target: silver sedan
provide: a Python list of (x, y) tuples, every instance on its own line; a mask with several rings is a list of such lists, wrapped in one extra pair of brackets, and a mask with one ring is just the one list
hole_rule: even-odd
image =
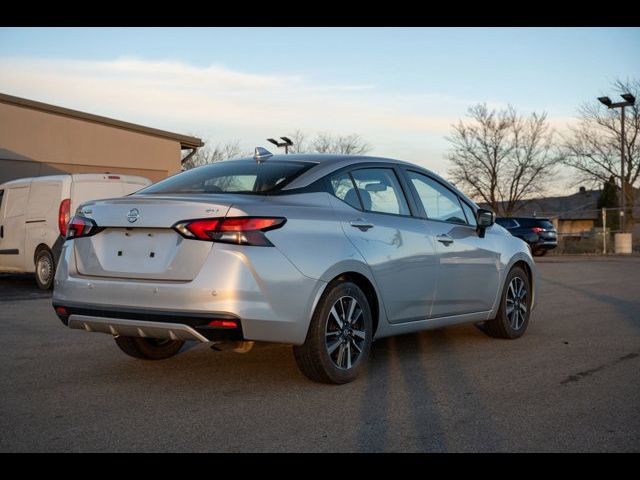
[(126, 197), (84, 203), (71, 221), (54, 282), (53, 307), (67, 327), (111, 334), (123, 352), (140, 359), (164, 359), (177, 354), (186, 340), (212, 342), (213, 348), (248, 352), (256, 341), (290, 343), (300, 370), (312, 380), (330, 383), (349, 383), (364, 369), (374, 339), (469, 322), (493, 337), (518, 338), (526, 331), (534, 301), (536, 269), (527, 245), (494, 223), (494, 213), (482, 209), (444, 179), (414, 164), (383, 158), (336, 155), (273, 155), (259, 147), (254, 157), (212, 164), (177, 174)]

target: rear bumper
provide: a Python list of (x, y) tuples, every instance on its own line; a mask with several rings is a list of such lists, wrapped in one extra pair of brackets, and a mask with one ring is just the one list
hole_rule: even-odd
[[(181, 312), (141, 309), (136, 309), (86, 304), (59, 303), (54, 301), (53, 306), (58, 316), (63, 323), (70, 328), (125, 336), (163, 338), (177, 340), (194, 340), (204, 342), (222, 340), (243, 340), (242, 324), (239, 318), (232, 315), (220, 313), (210, 313), (196, 314)], [(220, 327), (209, 325), (214, 321), (224, 321), (228, 326), (234, 323), (235, 327), (226, 326)]]
[[(119, 320), (153, 322), (161, 329), (164, 322), (184, 325), (209, 338), (203, 324), (217, 318), (236, 318), (239, 323), (243, 340), (301, 344), (305, 340), (313, 309), (325, 282), (304, 276), (278, 249), (269, 247), (244, 247), (217, 243), (205, 260), (197, 276), (192, 281), (164, 281), (122, 278), (90, 277), (77, 274), (72, 240), (65, 242), (56, 274), (53, 295), (53, 306), (71, 307), (68, 318), (71, 328), (84, 328), (82, 321), (93, 328), (87, 319), (74, 318), (74, 315)], [(92, 320), (96, 325), (95, 330), (100, 331), (103, 322)], [(213, 338), (221, 332), (211, 332)], [(116, 329), (119, 325), (106, 323)], [(81, 309), (74, 314), (73, 308)]]
[(541, 250), (550, 250), (556, 248), (558, 245), (557, 241), (545, 241), (543, 242), (539, 242), (535, 244), (532, 245), (532, 249), (533, 248)]

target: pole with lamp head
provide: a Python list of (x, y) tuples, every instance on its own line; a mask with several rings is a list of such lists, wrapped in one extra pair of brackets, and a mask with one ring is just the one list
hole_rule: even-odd
[(630, 93), (620, 94), (624, 101), (622, 102), (613, 103), (611, 99), (606, 96), (597, 98), (599, 101), (610, 109), (617, 108), (621, 108), (621, 202), (622, 232), (626, 232), (626, 209), (625, 186), (625, 107), (635, 105), (635, 97)]

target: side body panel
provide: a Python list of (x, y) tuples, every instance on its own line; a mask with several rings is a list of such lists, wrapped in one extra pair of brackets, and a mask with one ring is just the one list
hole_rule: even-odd
[(3, 234), (0, 240), (0, 268), (4, 271), (22, 271), (24, 267), (26, 255), (25, 250), (25, 226), (26, 208), (31, 182), (12, 186), (4, 189), (2, 212), (3, 216), (0, 220), (0, 225), (2, 225)]

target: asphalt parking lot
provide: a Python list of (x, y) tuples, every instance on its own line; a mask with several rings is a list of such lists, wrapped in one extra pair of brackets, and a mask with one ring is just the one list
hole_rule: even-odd
[(268, 345), (244, 355), (211, 351), (207, 345), (191, 345), (175, 358), (160, 362), (143, 362), (123, 355), (109, 336), (65, 329), (52, 311), (48, 294), (39, 292), (29, 276), (0, 275), (0, 451), (328, 451), (332, 452), (549, 451), (640, 451), (640, 257), (545, 257), (539, 261), (539, 304), (525, 337), (515, 341), (489, 339), (473, 326), (461, 326), (378, 341), (374, 345), (367, 375), (344, 387), (313, 384), (298, 372), (289, 346)]

